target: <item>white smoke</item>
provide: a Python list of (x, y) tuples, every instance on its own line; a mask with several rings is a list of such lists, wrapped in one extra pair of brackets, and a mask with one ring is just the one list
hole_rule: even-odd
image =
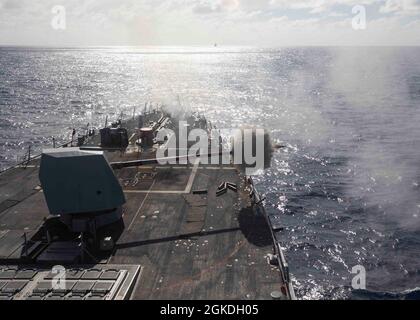
[(374, 208), (384, 215), (386, 222), (393, 221), (405, 228), (409, 227), (416, 228), (420, 226), (420, 217), (419, 167), (415, 160), (420, 156), (413, 143), (418, 137), (420, 133), (418, 125), (420, 119), (411, 99), (409, 86), (407, 82), (408, 71), (420, 73), (420, 66), (409, 51), (399, 48), (340, 48), (335, 53), (334, 63), (331, 69), (331, 81), (329, 82), (334, 94), (341, 96), (341, 102), (349, 109), (346, 114), (347, 119), (343, 119), (344, 125), (337, 129), (337, 134), (349, 145), (354, 144), (355, 150), (350, 150), (353, 154), (348, 165), (348, 172), (352, 179), (346, 193), (353, 199), (363, 201), (364, 206)]

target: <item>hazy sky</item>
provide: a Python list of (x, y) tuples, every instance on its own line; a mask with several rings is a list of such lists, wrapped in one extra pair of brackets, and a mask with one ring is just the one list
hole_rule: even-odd
[[(281, 46), (334, 45), (420, 45), (420, 0), (64, 0), (0, 0), (0, 45), (72, 46), (127, 45), (211, 45), (215, 43), (222, 45)], [(363, 5), (366, 10), (366, 30), (354, 30), (352, 22), (357, 13), (351, 13), (355, 5)], [(52, 20), (57, 15), (52, 12), (52, 8), (57, 5), (62, 5), (65, 9), (66, 30), (55, 30), (52, 26)]]

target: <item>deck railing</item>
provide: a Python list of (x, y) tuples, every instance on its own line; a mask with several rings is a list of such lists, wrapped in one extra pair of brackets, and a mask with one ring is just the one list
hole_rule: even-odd
[(293, 287), (291, 283), (290, 273), (289, 270), (289, 266), (286, 260), (281, 244), (277, 240), (274, 232), (274, 228), (270, 219), (267, 213), (263, 204), (264, 198), (262, 198), (255, 186), (252, 178), (248, 176), (248, 181), (251, 188), (251, 195), (253, 199), (254, 204), (259, 212), (263, 215), (270, 229), (271, 234), (273, 243), (273, 252), (275, 253), (278, 263), (283, 283), (287, 286), (288, 291), (289, 295), (292, 300), (296, 300), (296, 298)]
[[(33, 161), (39, 159), (42, 155), (42, 153), (32, 156), (31, 155), (31, 147), (29, 147), (28, 151), (24, 156), (24, 160), (12, 166), (7, 168), (0, 171), (0, 174), (2, 174), (17, 168), (27, 168), (28, 165)], [(69, 145), (73, 145), (74, 141), (75, 140), (73, 140), (66, 143), (64, 143), (58, 146), (53, 147), (55, 148), (59, 148), (68, 147)]]

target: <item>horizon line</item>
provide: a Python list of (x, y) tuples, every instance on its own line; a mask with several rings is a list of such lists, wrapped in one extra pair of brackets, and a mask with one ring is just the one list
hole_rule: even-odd
[(310, 48), (319, 47), (334, 47), (338, 48), (343, 47), (420, 47), (420, 44), (363, 44), (343, 45), (321, 44), (295, 45), (260, 46), (252, 45), (199, 45), (189, 44), (191, 45), (41, 45), (19, 44), (0, 44), (0, 48), (29, 48), (52, 49), (92, 49), (115, 48), (212, 48), (216, 49), (221, 48), (241, 48), (264, 49), (296, 48), (302, 48), (306, 47)]

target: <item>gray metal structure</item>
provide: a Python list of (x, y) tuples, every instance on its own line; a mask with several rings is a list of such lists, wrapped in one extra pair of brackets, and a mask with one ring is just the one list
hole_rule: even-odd
[(52, 215), (61, 215), (103, 211), (120, 207), (125, 203), (125, 199), (123, 191), (106, 159), (102, 151), (84, 151), (79, 148), (63, 148), (61, 149), (50, 149), (44, 150), (41, 159), (41, 163), (39, 176), (49, 209)]
[[(249, 178), (236, 165), (202, 165), (198, 160), (192, 164), (159, 165), (155, 159), (158, 145), (144, 150), (138, 142), (139, 129), (148, 123), (155, 134), (163, 128), (177, 130), (176, 121), (163, 109), (155, 109), (121, 123), (130, 138), (128, 147), (103, 149), (99, 135), (88, 135), (78, 149), (69, 148), (46, 150), (41, 157), (32, 158), (26, 163), (0, 173), (0, 300), (23, 299), (52, 300), (172, 299), (187, 300), (215, 299), (219, 300), (242, 299), (295, 299), (288, 266), (280, 243), (281, 227), (267, 215), (262, 198)], [(190, 129), (211, 127), (202, 117), (192, 116), (187, 119)]]

